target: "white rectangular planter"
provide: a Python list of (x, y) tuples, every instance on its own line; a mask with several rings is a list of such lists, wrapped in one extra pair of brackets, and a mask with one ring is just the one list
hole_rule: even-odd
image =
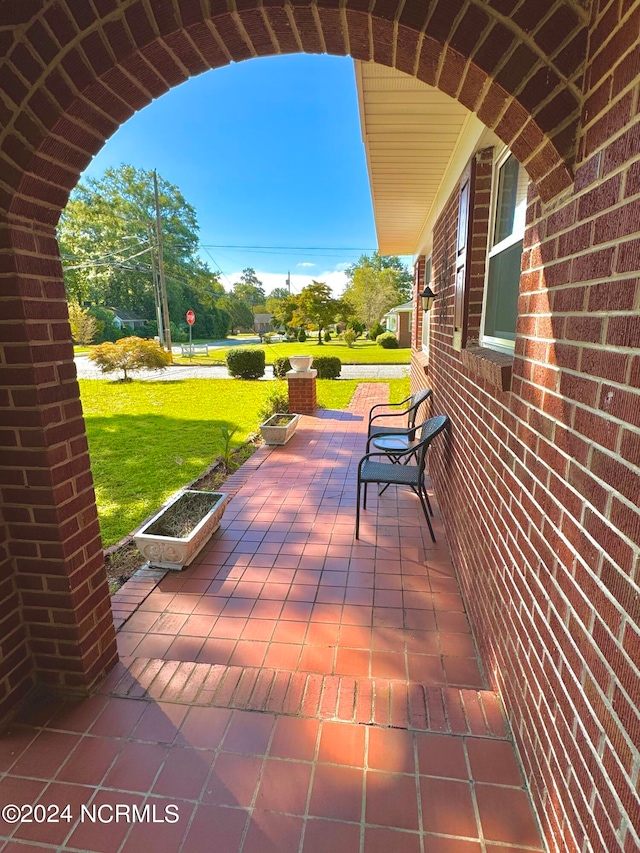
[(134, 535), (136, 546), (144, 558), (149, 561), (150, 566), (179, 571), (190, 564), (218, 528), (227, 503), (230, 499), (227, 493), (214, 492), (220, 496), (217, 501), (187, 537), (182, 538), (159, 535), (145, 532), (151, 527), (186, 493), (205, 494), (213, 494), (196, 490), (182, 490), (172, 499)]
[[(266, 421), (260, 425), (261, 434), (266, 444), (271, 445), (284, 445), (291, 438), (295, 431), (299, 422), (301, 415), (297, 414), (288, 414), (278, 413), (273, 415)], [(273, 422), (284, 417), (292, 418), (287, 424), (280, 426), (273, 425)]]

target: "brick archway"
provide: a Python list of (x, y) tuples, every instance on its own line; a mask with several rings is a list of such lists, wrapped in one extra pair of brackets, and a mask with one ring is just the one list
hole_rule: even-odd
[(113, 666), (116, 654), (86, 440), (73, 361), (55, 226), (69, 194), (92, 157), (125, 120), (149, 102), (194, 75), (235, 61), (289, 52), (332, 53), (393, 66), (457, 98), (503, 139), (527, 168), (544, 200), (571, 186), (576, 131), (581, 105), (581, 65), (586, 49), (586, 14), (582, 2), (567, 0), (376, 0), (372, 13), (362, 0), (338, 3), (236, 2), (232, 9), (216, 0), (59, 0), (45, 5), (39, 0), (24, 0), (4, 7), (0, 35), (0, 253), (1, 311), (0, 324), (0, 431), (4, 462), (0, 468), (2, 494), (0, 526), (0, 607), (8, 616), (0, 633), (0, 718), (26, 694), (37, 678), (64, 689), (87, 691)]
[(568, 0), (441, 0), (437, 2), (376, 3), (372, 13), (358, 0), (339, 8), (331, 3), (237, 3), (235, 12), (213, 3), (207, 17), (199, 0), (156, 3), (96, 1), (100, 16), (85, 2), (57, 2), (32, 17), (31, 7), (41, 5), (35, 0), (11, 11), (26, 18), (0, 33), (7, 57), (0, 71), (0, 88), (5, 94), (0, 150), (6, 186), (0, 194), (0, 203), (14, 213), (51, 223), (91, 157), (127, 118), (172, 87), (205, 70), (254, 57), (294, 52), (330, 53), (388, 65), (412, 75), (458, 99), (509, 145), (537, 183), (542, 198), (551, 198), (571, 183), (576, 131), (580, 111), (581, 63), (586, 48), (586, 20), (579, 3)]

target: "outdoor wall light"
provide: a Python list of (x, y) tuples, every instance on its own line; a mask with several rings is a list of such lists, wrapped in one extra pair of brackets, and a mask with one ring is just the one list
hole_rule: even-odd
[(422, 309), (425, 313), (431, 310), (433, 306), (435, 298), (435, 295), (429, 287), (426, 285), (424, 289), (419, 295)]

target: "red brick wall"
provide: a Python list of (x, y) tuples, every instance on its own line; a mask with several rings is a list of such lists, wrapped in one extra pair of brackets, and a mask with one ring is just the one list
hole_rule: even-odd
[(20, 599), (14, 574), (12, 562), (9, 552), (8, 532), (0, 516), (0, 720), (4, 717), (16, 703), (22, 699), (33, 685), (33, 667), (27, 643), (27, 637), (20, 604)]
[[(419, 352), (414, 355), (413, 384), (434, 387), (434, 411), (450, 414), (454, 426), (447, 443), (435, 448), (431, 466), (453, 552), (489, 680), (503, 695), (550, 850), (640, 850), (640, 805), (637, 776), (640, 759), (640, 592), (640, 237), (640, 130), (638, 97), (640, 8), (637, 3), (595, 3), (576, 178), (572, 190), (547, 203), (541, 202), (534, 185), (530, 190), (512, 390), (502, 392), (468, 368), (452, 346), (453, 279), (438, 281), (444, 243), (452, 263), (458, 195), (454, 192), (434, 231), (434, 272), (439, 299), (432, 313), (432, 348), (427, 378)], [(477, 235), (479, 250), (487, 235)]]
[(412, 341), (411, 345), (418, 350), (421, 349), (422, 333), (424, 318), (423, 311), (419, 308), (419, 293), (424, 289), (425, 281), (426, 256), (420, 255), (416, 261), (414, 267), (414, 278), (412, 292), (412, 298), (415, 304), (418, 308), (412, 312), (412, 322), (411, 327)]
[(87, 691), (117, 660), (113, 626), (84, 425), (78, 391), (57, 245), (52, 228), (29, 226), (17, 220), (0, 228), (0, 354), (0, 490), (6, 535), (0, 561), (7, 608), (2, 659), (0, 666), (0, 718), (36, 678), (66, 691)]

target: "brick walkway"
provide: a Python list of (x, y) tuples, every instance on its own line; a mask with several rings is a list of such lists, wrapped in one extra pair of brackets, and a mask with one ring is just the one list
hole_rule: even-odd
[[(226, 483), (234, 495), (217, 534), (191, 568), (180, 574), (143, 572), (115, 598), (122, 661), (91, 699), (72, 704), (44, 703), (0, 739), (0, 803), (70, 804), (70, 822), (0, 824), (0, 840), (14, 834), (3, 850), (48, 849), (92, 851), (194, 851), (282, 853), (507, 853), (543, 849), (496, 696), (486, 689), (436, 509), (436, 545), (432, 545), (416, 498), (405, 490), (389, 490), (363, 514), (360, 542), (354, 542), (355, 467), (364, 450), (367, 411), (387, 387), (362, 385), (348, 412), (321, 412), (318, 418), (306, 418), (287, 447), (262, 449)], [(177, 822), (130, 822), (134, 805), (161, 820), (168, 804), (177, 806)], [(108, 819), (122, 803), (124, 818), (105, 822), (78, 819), (83, 804)]]

